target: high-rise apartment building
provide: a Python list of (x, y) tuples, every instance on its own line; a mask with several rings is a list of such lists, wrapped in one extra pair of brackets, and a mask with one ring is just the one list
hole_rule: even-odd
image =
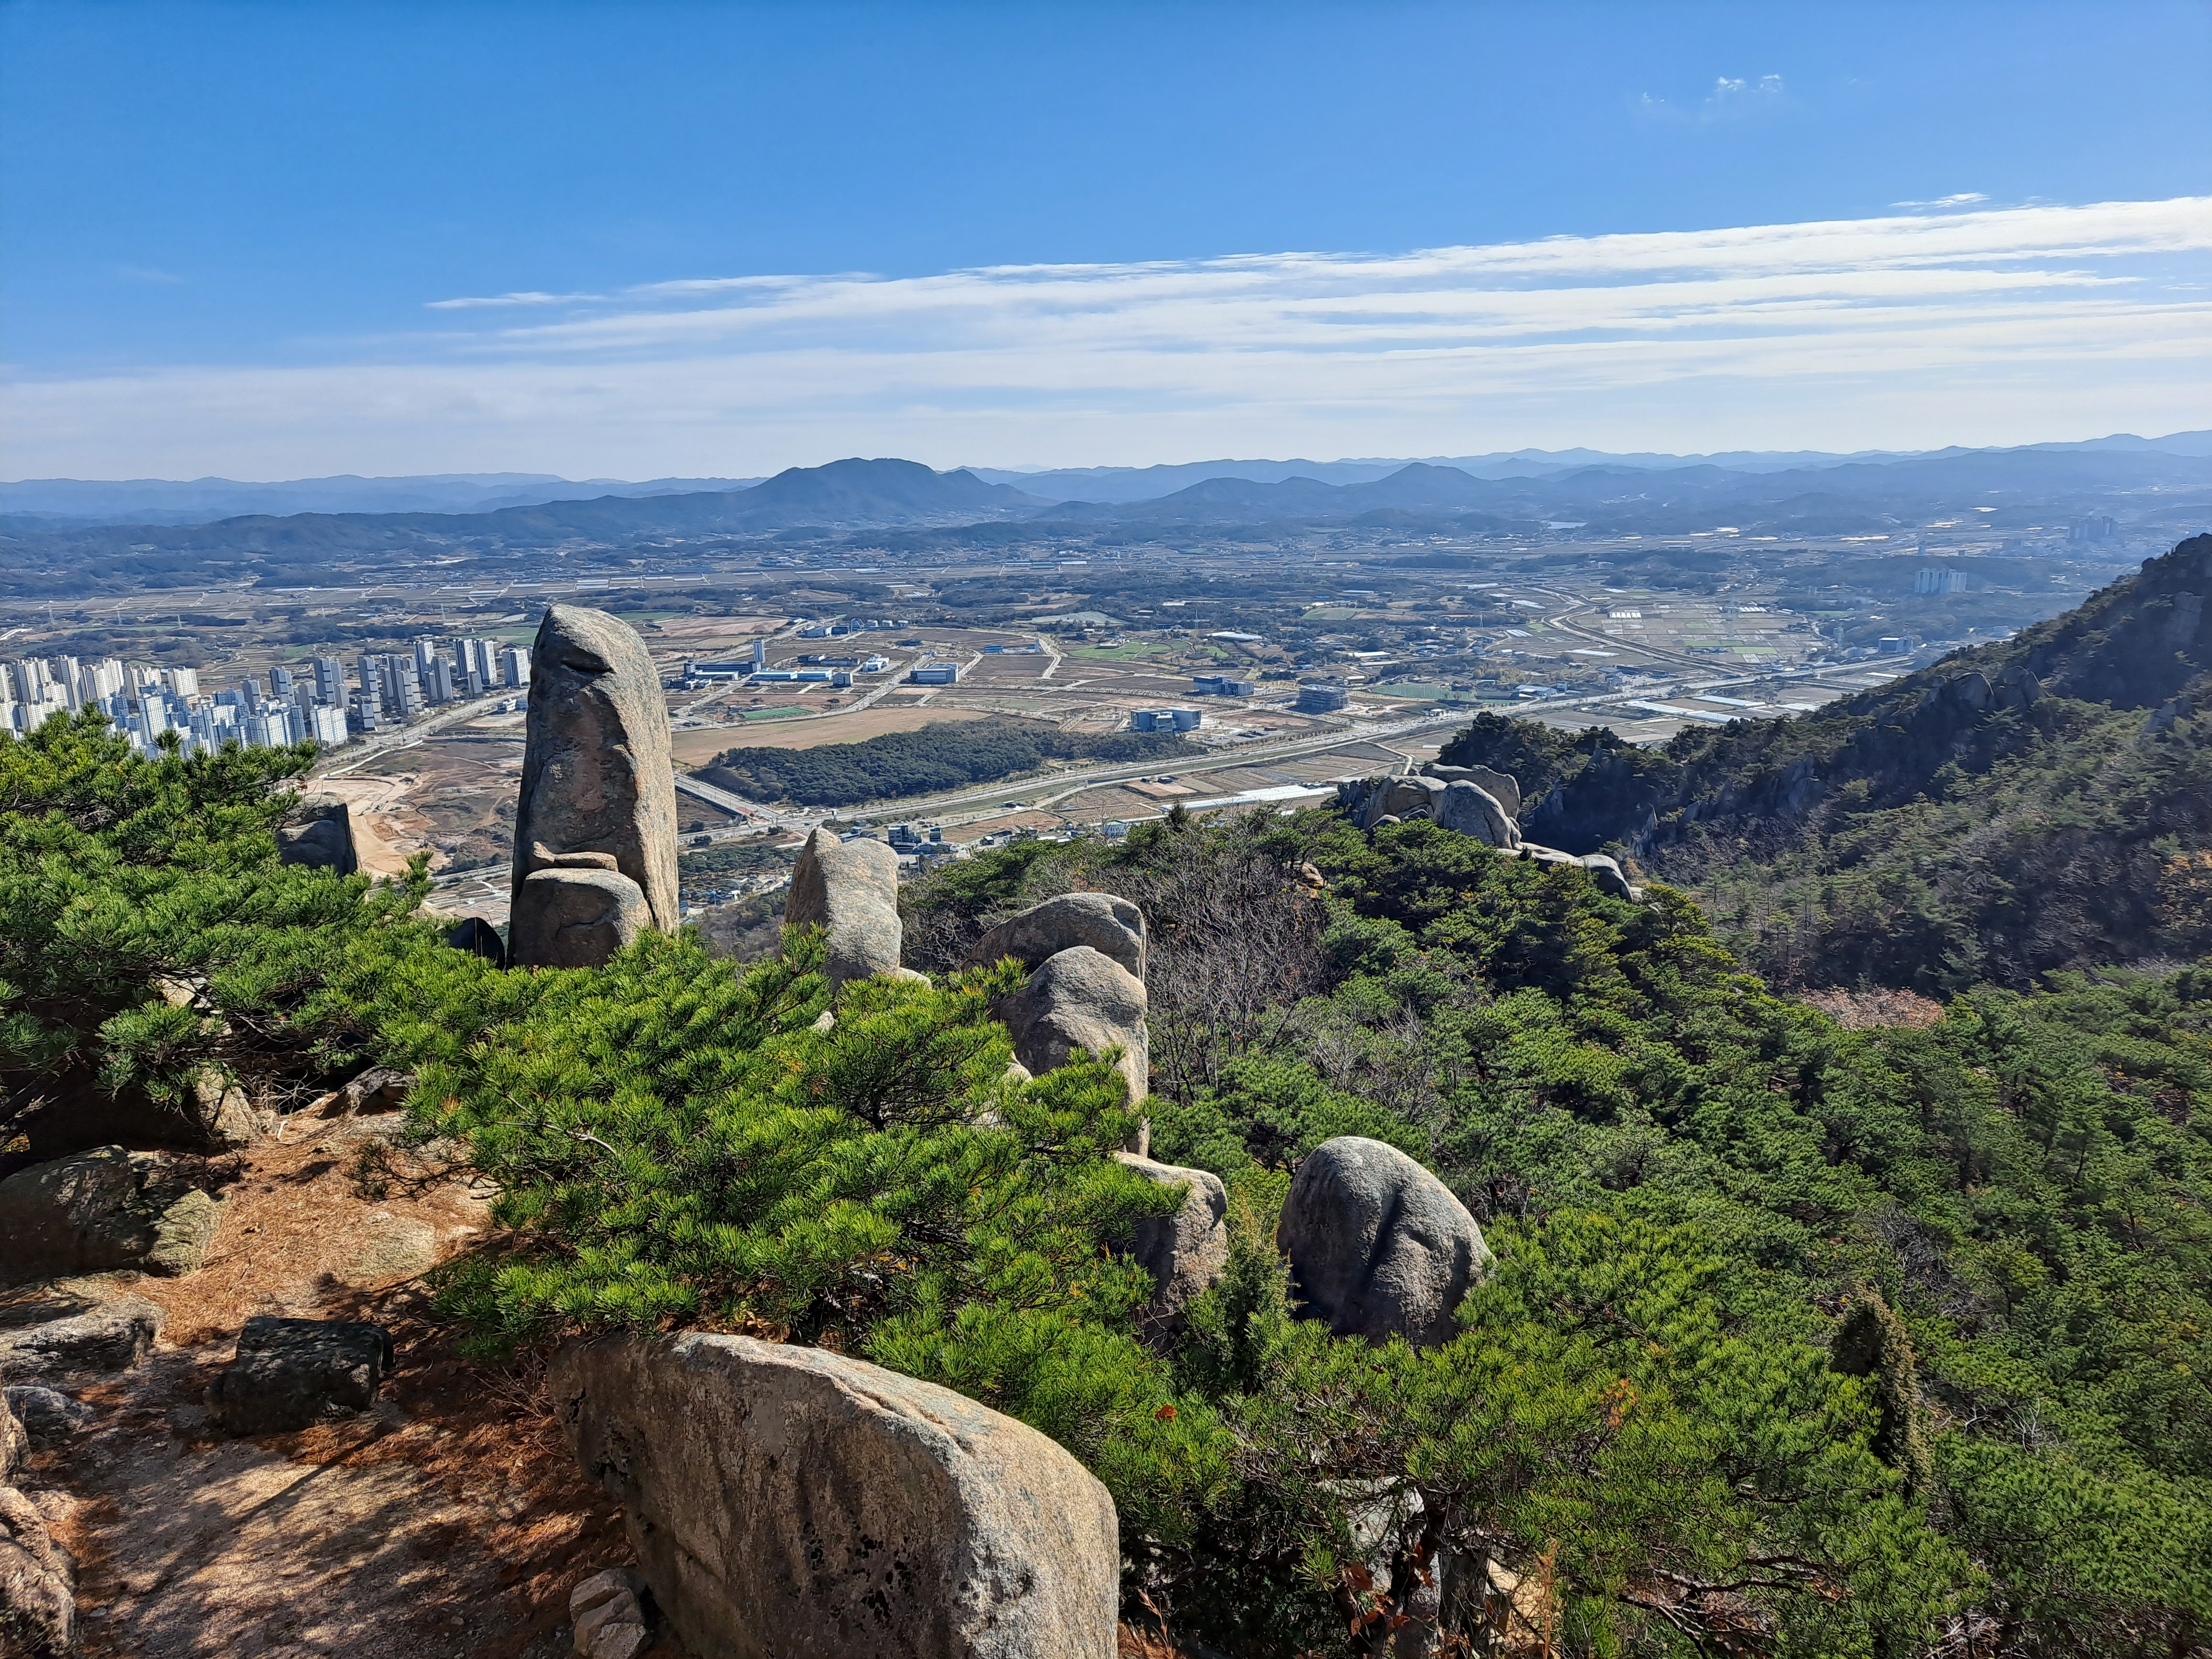
[(500, 653), (501, 684), (507, 688), (526, 688), (530, 683), (530, 657), (527, 652), (519, 647), (510, 647)]
[(283, 665), (271, 667), (269, 677), (272, 694), (277, 701), (290, 702), (294, 695), (294, 678), (289, 670)]
[(81, 672), (87, 683), (82, 690), (83, 700), (104, 704), (108, 698), (123, 691), (129, 682), (127, 667), (120, 659), (111, 658), (85, 668)]
[(342, 661), (334, 656), (317, 656), (312, 660), (315, 701), (319, 704), (342, 710), (346, 701), (345, 678)]
[(381, 706), (387, 717), (402, 721), (418, 717), (424, 705), (423, 690), (416, 658), (393, 653), (381, 658), (380, 666)]

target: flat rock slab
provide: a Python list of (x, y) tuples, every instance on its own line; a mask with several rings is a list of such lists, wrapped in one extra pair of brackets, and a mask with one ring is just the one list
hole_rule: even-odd
[(1301, 1316), (1322, 1320), (1336, 1334), (1380, 1341), (1399, 1335), (1417, 1346), (1442, 1344), (1457, 1334), (1453, 1313), (1475, 1277), (1492, 1259), (1476, 1221), (1437, 1177), (1397, 1148), (1363, 1137), (1338, 1137), (1315, 1148), (1300, 1164), (1278, 1226), (1277, 1246), (1289, 1256)]
[(1101, 952), (1141, 981), (1146, 975), (1146, 928), (1143, 912), (1133, 902), (1105, 893), (1083, 892), (1058, 895), (1014, 915), (988, 931), (967, 955), (969, 963), (989, 966), (1010, 956), (1031, 970), (1059, 951), (1082, 945)]
[(641, 1601), (647, 1589), (641, 1576), (629, 1569), (611, 1569), (586, 1577), (572, 1590), (568, 1604), (574, 1650), (580, 1659), (634, 1659), (649, 1647), (652, 1640)]
[(54, 1320), (0, 1330), (0, 1382), (52, 1383), (75, 1378), (89, 1379), (129, 1370), (146, 1358), (166, 1316), (154, 1303), (132, 1296), (117, 1296), (84, 1310)]
[(81, 1273), (128, 1267), (157, 1274), (187, 1273), (199, 1265), (212, 1238), (220, 1211), (219, 1200), (191, 1183), (169, 1156), (110, 1146), (20, 1170), (0, 1182), (0, 1269), (10, 1273)]
[(624, 1504), (630, 1537), (658, 1605), (693, 1651), (738, 1659), (1107, 1659), (1115, 1653), (1120, 1565), (1116, 1516), (1107, 1491), (1064, 1449), (1036, 1431), (949, 1390), (822, 1350), (692, 1334), (572, 1344), (556, 1356), (546, 1379), (556, 1408), (587, 1474)]
[(209, 1420), (226, 1433), (240, 1436), (295, 1431), (369, 1409), (394, 1357), (390, 1335), (381, 1326), (357, 1322), (300, 1320), (261, 1316), (247, 1320), (238, 1340), (235, 1359), (209, 1389)]

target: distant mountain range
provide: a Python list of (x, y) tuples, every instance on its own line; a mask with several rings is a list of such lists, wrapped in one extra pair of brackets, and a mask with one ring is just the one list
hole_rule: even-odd
[[(720, 504), (669, 509), (673, 522), (737, 529), (756, 510), (793, 522), (896, 524), (978, 507), (997, 514), (1018, 505), (1012, 496), (978, 498), (957, 483), (935, 492), (909, 474), (899, 483), (885, 472), (866, 485), (854, 469), (890, 464), (845, 461), (814, 469), (791, 469), (768, 481), (750, 477), (568, 480), (544, 473), (478, 473), (385, 477), (343, 476), (280, 482), (36, 479), (0, 483), (0, 523), (19, 531), (113, 525), (174, 526), (298, 514), (476, 514), (550, 504), (712, 495), (780, 486), (723, 524)], [(1435, 475), (1448, 471), (1476, 479), (1534, 483), (1590, 473), (1648, 472), (1743, 475), (1793, 475), (1981, 455), (2049, 456), (2105, 453), (2179, 458), (2212, 457), (2212, 432), (2196, 431), (2148, 440), (2129, 434), (2004, 450), (1948, 449), (1922, 453), (1737, 452), (1705, 455), (1524, 450), (1475, 456), (1334, 460), (1220, 460), (1137, 468), (1105, 467), (1023, 472), (976, 466), (933, 476), (1006, 488), (1038, 506), (1067, 501), (1104, 506), (1164, 501), (1169, 523), (1237, 502), (1239, 511), (1299, 511), (1298, 500), (1329, 513), (1410, 507), (1406, 490), (1443, 487)], [(1361, 507), (1352, 497), (1188, 495), (1190, 486), (1218, 480), (1266, 484), (1308, 483), (1343, 488), (1378, 483), (1414, 468), (1414, 483)], [(1528, 503), (1540, 495), (1522, 494), (1455, 502), (1462, 507)], [(782, 481), (820, 474), (820, 490)], [(1417, 505), (1433, 508), (1448, 503), (1425, 495)]]
[[(978, 467), (967, 469), (986, 481), (1006, 483), (1049, 500), (1121, 502), (1160, 499), (1194, 483), (1215, 477), (1272, 483), (1301, 477), (1340, 485), (1382, 479), (1415, 461), (1485, 478), (1541, 478), (1595, 465), (1662, 471), (1705, 465), (1741, 473), (1824, 469), (1854, 463), (1942, 458), (1977, 452), (1954, 447), (1930, 452), (1741, 452), (1682, 455), (1652, 453), (1613, 453), (1582, 448), (1553, 452), (1528, 449), (1470, 456), (1344, 459), (1330, 462), (1227, 459), (1139, 468), (1102, 467), (1024, 471)], [(2089, 449), (2152, 450), (2178, 455), (2212, 455), (2212, 431), (2197, 431), (2148, 440), (2125, 434), (2095, 440), (2026, 446), (2028, 453)]]
[(1620, 460), (1496, 478), (1422, 461), (1364, 480), (1205, 478), (1146, 501), (1057, 501), (960, 470), (943, 472), (901, 459), (848, 459), (735, 487), (537, 501), (487, 510), (256, 514), (195, 523), (58, 524), (33, 515), (0, 519), (0, 592), (51, 596), (130, 580), (175, 581), (212, 562), (276, 585), (315, 585), (327, 560), (532, 550), (580, 542), (613, 547), (714, 537), (819, 540), (877, 535), (891, 551), (994, 547), (1055, 535), (1142, 542), (1204, 531), (1248, 537), (1340, 526), (1445, 535), (1586, 526), (1595, 532), (1667, 536), (1722, 530), (1777, 537), (1893, 533), (1947, 517), (1960, 530), (2041, 530), (2094, 514), (2113, 514), (2128, 533), (2188, 534), (2212, 521), (2212, 454), (2162, 445), (2038, 447), (1751, 471), (1705, 462), (1660, 469)]
[(53, 527), (114, 523), (189, 524), (253, 514), (278, 515), (302, 513), (461, 513), (611, 495), (641, 496), (738, 489), (760, 482), (758, 478), (665, 478), (640, 482), (608, 479), (574, 481), (544, 474), (489, 473), (379, 477), (345, 476), (258, 483), (210, 477), (190, 481), (36, 479), (0, 483), (0, 514), (19, 522), (35, 518)]
[[(2212, 456), (2154, 449), (2070, 447), (1950, 452), (1927, 457), (1754, 472), (1705, 463), (1660, 470), (1616, 461), (1532, 475), (1488, 479), (1453, 466), (1415, 462), (1371, 481), (1335, 484), (1298, 476), (1271, 483), (1227, 477), (1206, 478), (1159, 499), (1134, 501), (1060, 503), (1048, 510), (1053, 520), (1068, 522), (1112, 520), (1167, 524), (1243, 523), (1285, 519), (1359, 519), (1377, 512), (1473, 513), (1519, 520), (1589, 512), (1670, 531), (1669, 516), (1690, 512), (1680, 528), (1706, 528), (1714, 506), (1741, 504), (1767, 520), (1844, 514), (1856, 521), (1869, 512), (1955, 501), (1963, 507), (1996, 506), (2008, 497), (2049, 498), (2158, 488), (2203, 489), (2212, 486)], [(1802, 533), (1823, 533), (1810, 523), (1794, 526)]]

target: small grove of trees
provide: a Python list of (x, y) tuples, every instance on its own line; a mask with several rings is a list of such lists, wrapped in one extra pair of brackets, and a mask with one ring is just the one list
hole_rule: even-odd
[(720, 753), (714, 764), (731, 773), (733, 787), (758, 799), (786, 799), (803, 805), (839, 806), (933, 793), (1012, 777), (1038, 769), (1049, 760), (1139, 761), (1196, 753), (1195, 746), (1171, 733), (1070, 733), (1041, 723), (1001, 719), (935, 723), (914, 732), (889, 733), (853, 743), (826, 744), (799, 750), (741, 746)]

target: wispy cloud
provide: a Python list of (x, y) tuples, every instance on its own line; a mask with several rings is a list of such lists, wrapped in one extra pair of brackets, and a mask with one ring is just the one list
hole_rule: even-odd
[(1711, 91), (1699, 102), (1687, 106), (1646, 93), (1638, 100), (1638, 107), (1649, 118), (1667, 121), (1708, 124), (1779, 110), (1787, 103), (1788, 95), (1783, 77), (1773, 73), (1757, 76), (1717, 76)]
[(128, 264), (113, 266), (113, 273), (120, 280), (131, 283), (166, 286), (179, 284), (184, 281), (182, 276), (160, 269)]
[(1984, 203), (1990, 199), (1984, 192), (1961, 192), (1925, 201), (1902, 201), (1892, 203), (1891, 207), (1909, 210), (1954, 210)]
[(601, 300), (606, 296), (585, 293), (557, 294), (538, 291), (525, 291), (490, 296), (458, 297), (426, 301), (426, 308), (434, 310), (460, 310), (499, 307), (529, 307), (586, 302)]
[(316, 368), (198, 369), (17, 384), (13, 465), (46, 474), (204, 471), (289, 471), (554, 468), (580, 473), (757, 472), (853, 452), (1044, 463), (1175, 459), (1215, 453), (1431, 453), (1583, 442), (1620, 448), (1862, 447), (1999, 441), (2201, 425), (2202, 386), (2212, 379), (2212, 198), (2168, 201), (1977, 209), (1969, 202), (1869, 219), (1450, 246), (1389, 254), (1284, 252), (1190, 261), (988, 267), (918, 276), (747, 274), (655, 281), (611, 295), (503, 295), (501, 305), (568, 307), (560, 315), (500, 315), (483, 301), (431, 302), (451, 325)]

